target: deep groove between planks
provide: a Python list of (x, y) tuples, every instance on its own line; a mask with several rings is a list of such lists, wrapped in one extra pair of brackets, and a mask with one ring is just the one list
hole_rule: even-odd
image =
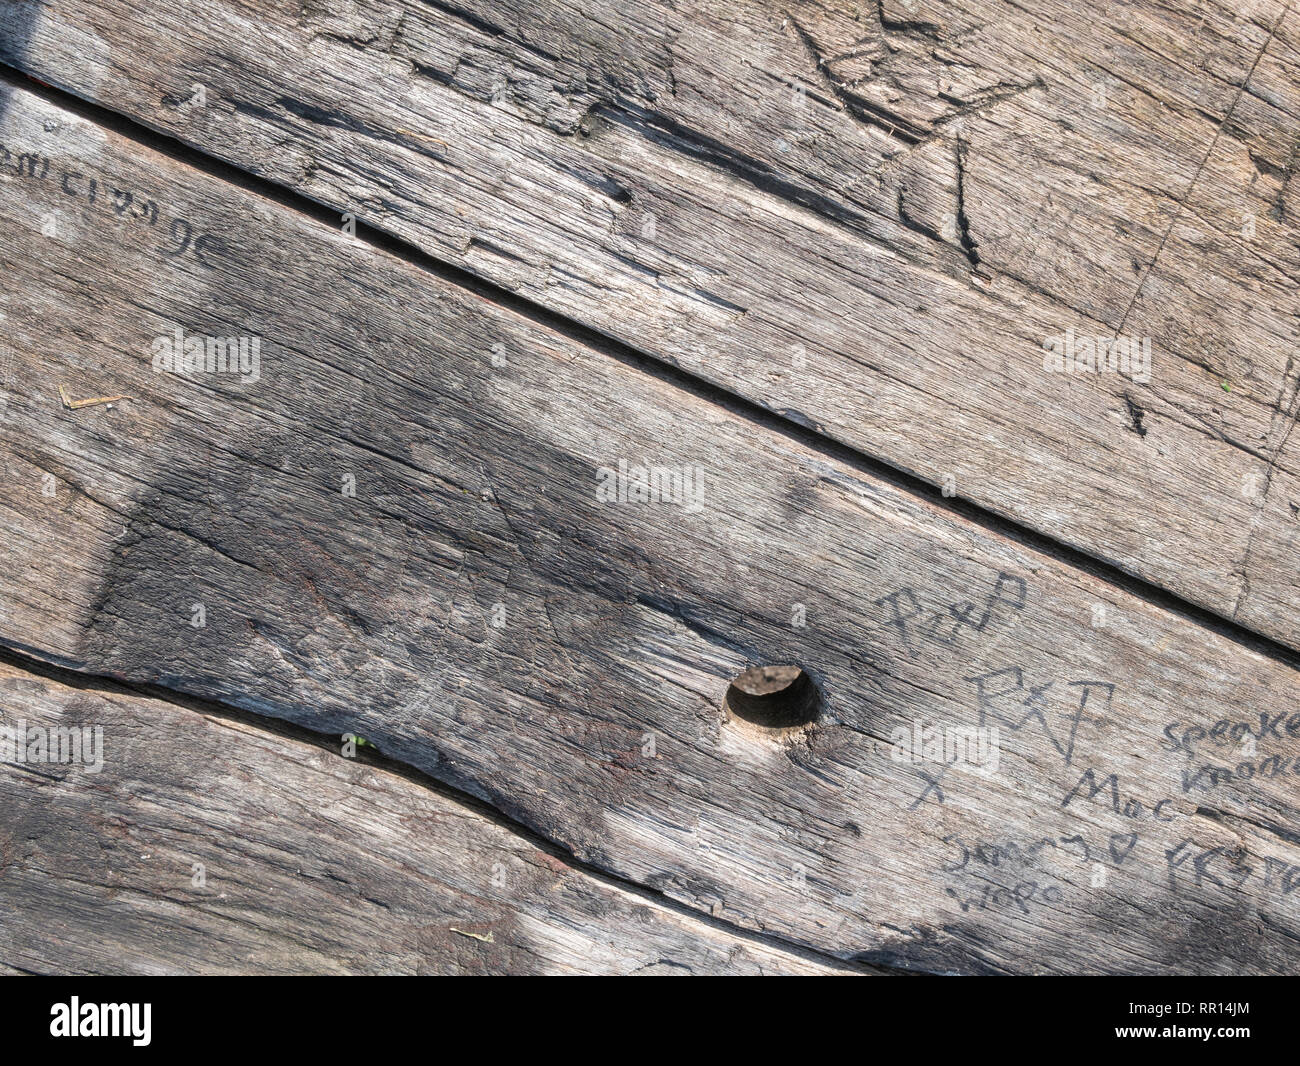
[[(799, 417), (769, 409), (720, 385), (716, 385), (600, 331), (551, 310), (460, 267), (445, 262), (402, 239), (358, 220), (355, 239), (603, 354), (682, 389), (741, 418), (786, 436), (972, 523), (1085, 573), (1273, 660), (1300, 671), (1300, 655), (1279, 641), (1123, 569), (1112, 561), (1077, 549), (971, 501), (945, 497), (935, 485), (912, 473), (818, 432)], [(0, 60), (0, 86), (19, 87), (155, 152), (328, 226), (335, 227), (340, 216), (334, 209), (277, 183), (236, 167), (125, 115), (33, 77)]]

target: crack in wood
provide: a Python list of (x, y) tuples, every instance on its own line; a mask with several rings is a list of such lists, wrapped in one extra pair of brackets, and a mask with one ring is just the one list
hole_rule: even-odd
[[(424, 773), (399, 760), (369, 748), (360, 748), (352, 761), (358, 764), (374, 767), (447, 800), (542, 851), (553, 862), (562, 864), (565, 869), (585, 874), (601, 884), (625, 892), (707, 928), (722, 931), (739, 939), (846, 973), (879, 974), (893, 970), (885, 957), (871, 963), (839, 957), (775, 935), (741, 926), (690, 905), (650, 885), (629, 879), (574, 855), (567, 846), (514, 817), (500, 807)], [(24, 672), (76, 690), (108, 697), (118, 696), (137, 697), (223, 721), (235, 723), (267, 735), (305, 744), (339, 758), (336, 737), (279, 719), (266, 717), (224, 702), (180, 693), (160, 686), (133, 683), (101, 675), (70, 669), (21, 653), (7, 643), (0, 645), (0, 661)], [(64, 872), (51, 871), (51, 876), (66, 877)], [(16, 769), (39, 772), (30, 767), (21, 766)], [(56, 782), (60, 778), (40, 775)]]
[[(712, 382), (592, 328), (433, 255), (393, 234), (358, 224), (357, 239), (619, 361), (677, 385), (751, 421), (790, 436), (923, 499), (934, 501), (983, 527), (1026, 544), (1071, 566), (1083, 569), (1120, 588), (1286, 663), (1296, 663), (1296, 652), (1277, 639), (1236, 621), (1228, 611), (1217, 612), (1129, 571), (1100, 554), (1085, 552), (969, 500), (941, 498), (935, 486), (922, 478), (761, 405), (745, 395)], [(21, 85), (35, 96), (49, 100), (135, 142), (334, 229), (338, 216), (301, 193), (224, 162), (178, 141), (174, 136), (141, 126), (132, 118), (33, 79), (24, 72), (0, 61), (8, 76), (0, 76), (0, 84)], [(1216, 438), (1235, 443), (1219, 433)]]
[(1186, 191), (1181, 199), (1175, 200), (1176, 208), (1173, 216), (1121, 316), (1119, 323), (1115, 328), (1115, 334), (1121, 335), (1148, 279), (1151, 275), (1182, 214), (1184, 203), (1189, 200), (1201, 175), (1212, 156), (1224, 129), (1228, 124), (1247, 86), (1290, 10), (1294, 0), (1289, 0), (1273, 24), (1264, 43), (1256, 55), (1223, 118), (1217, 126), (1206, 151), (1195, 171)]

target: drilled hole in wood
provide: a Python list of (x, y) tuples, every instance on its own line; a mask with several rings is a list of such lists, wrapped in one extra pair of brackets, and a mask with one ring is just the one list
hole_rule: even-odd
[(750, 667), (736, 677), (727, 690), (723, 707), (728, 713), (743, 722), (774, 733), (781, 733), (807, 726), (816, 720), (821, 710), (821, 695), (815, 683), (800, 667), (793, 665), (774, 665)]

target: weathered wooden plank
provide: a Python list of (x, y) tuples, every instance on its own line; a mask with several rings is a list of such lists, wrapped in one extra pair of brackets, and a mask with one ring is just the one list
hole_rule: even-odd
[[(9, 6), (4, 60), (392, 232), (437, 255), (1118, 566), (1281, 641), (1300, 648), (1300, 591), (1294, 563), (1300, 508), (1295, 426), (1299, 257), (1293, 213), (1300, 15), (1271, 0), (1237, 4), (902, 3), (576, 3), (281, 0), (250, 11), (229, 0), (178, 13), (166, 4), (53, 0)], [(1151, 381), (1115, 374), (1046, 374), (1042, 343), (1069, 330), (1076, 339), (1128, 336), (1152, 340)]]
[[(153, 682), (336, 734), (355, 729), (390, 755), (480, 797), (586, 861), (734, 924), (845, 957), (957, 972), (1286, 972), (1297, 965), (1297, 734), (1295, 668), (861, 471), (814, 435), (786, 431), (588, 346), (278, 204), (160, 155), (27, 92), (12, 91), (0, 124), (0, 144), (50, 162), (0, 183), (10, 397), (0, 431), (11, 554), (2, 639), (84, 670)], [(816, 724), (797, 734), (766, 734), (720, 712), (729, 681), (748, 665), (798, 663), (820, 687), (825, 706)], [(999, 769), (987, 777), (893, 758), (897, 729), (1000, 728)], [(154, 372), (155, 341), (182, 335), (260, 338), (259, 377)], [(622, 461), (676, 471), (682, 496), (607, 501), (597, 491)], [(71, 410), (60, 403), (60, 384), (73, 400), (124, 393), (132, 399)]]
[(399, 774), (252, 724), (129, 692), (112, 683), (73, 687), (0, 661), (4, 728), (19, 722), (36, 737), (77, 729), (86, 745), (63, 763), (0, 763), (0, 790), (5, 812), (0, 835), (0, 967), (66, 974), (362, 973), (479, 974), (829, 974), (853, 972), (730, 931), (582, 870), (481, 812)]

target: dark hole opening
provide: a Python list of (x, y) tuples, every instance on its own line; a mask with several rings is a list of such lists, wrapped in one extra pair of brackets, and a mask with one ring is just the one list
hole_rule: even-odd
[(821, 697), (816, 685), (800, 667), (792, 665), (750, 667), (736, 677), (728, 688), (725, 699), (726, 708), (739, 719), (759, 727), (776, 730), (800, 727), (815, 721), (821, 709)]

